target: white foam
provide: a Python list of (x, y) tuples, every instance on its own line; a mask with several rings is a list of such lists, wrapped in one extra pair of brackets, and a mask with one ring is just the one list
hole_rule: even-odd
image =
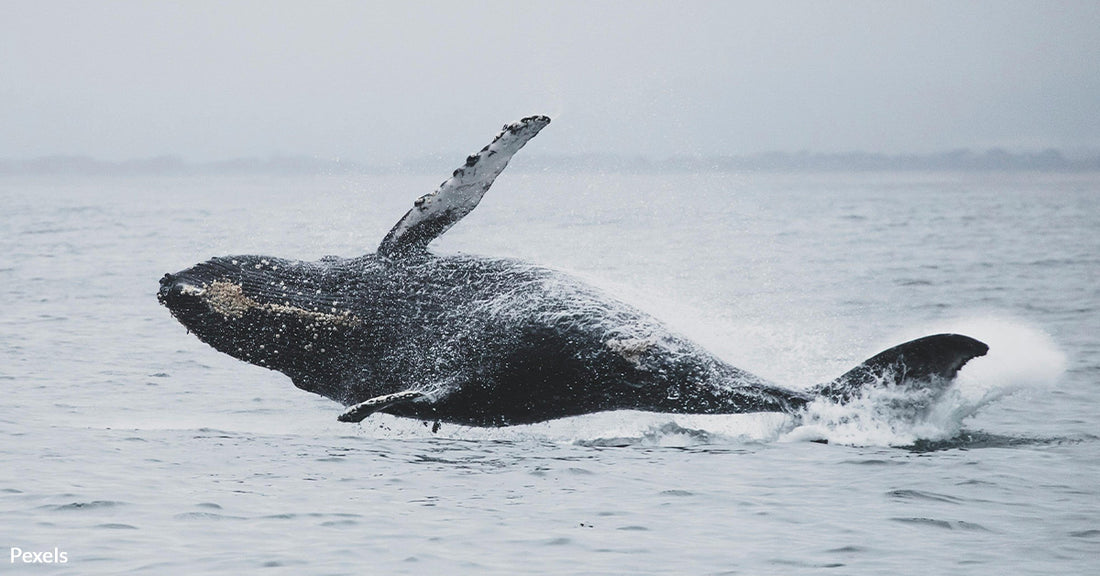
[(495, 441), (535, 441), (592, 445), (630, 445), (676, 447), (710, 444), (754, 442), (769, 442), (777, 439), (781, 431), (790, 427), (792, 420), (790, 415), (773, 413), (734, 414), (728, 415), (672, 414), (623, 410), (590, 414), (525, 425), (496, 428), (483, 428), (444, 424), (435, 433), (418, 421), (377, 414), (362, 423), (360, 433), (369, 436), (392, 438), (397, 437), (425, 438), (430, 437), (464, 440)]
[(970, 360), (960, 371), (953, 385), (928, 408), (917, 412), (911, 410), (920, 398), (902, 398), (897, 390), (870, 390), (861, 398), (845, 405), (818, 399), (808, 407), (802, 424), (781, 436), (783, 441), (827, 440), (834, 443), (857, 445), (909, 445), (919, 439), (938, 440), (949, 438), (958, 433), (964, 420), (991, 403), (1023, 389), (1039, 389), (1051, 386), (1065, 370), (1067, 360), (1049, 335), (1020, 321), (994, 317), (981, 317), (942, 323), (899, 337), (902, 341), (925, 334), (948, 332), (967, 334), (990, 345), (988, 355)]

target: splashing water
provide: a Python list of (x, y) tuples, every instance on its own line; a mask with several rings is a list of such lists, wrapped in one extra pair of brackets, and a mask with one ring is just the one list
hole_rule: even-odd
[(805, 410), (800, 424), (780, 436), (781, 441), (825, 440), (839, 444), (895, 446), (911, 445), (918, 440), (945, 440), (959, 433), (963, 421), (985, 406), (1023, 389), (1038, 389), (1051, 385), (1065, 369), (1065, 357), (1049, 336), (1020, 322), (994, 318), (979, 318), (933, 328), (924, 333), (951, 331), (972, 335), (990, 346), (989, 354), (972, 360), (961, 370), (953, 383), (940, 395), (926, 389), (907, 389), (887, 383), (865, 389), (862, 396), (844, 404), (825, 399), (814, 400)]

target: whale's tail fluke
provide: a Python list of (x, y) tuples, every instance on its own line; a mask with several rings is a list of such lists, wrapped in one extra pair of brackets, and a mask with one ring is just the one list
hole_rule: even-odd
[(834, 380), (811, 389), (814, 394), (840, 403), (845, 403), (861, 396), (868, 387), (889, 387), (899, 390), (919, 390), (935, 395), (946, 389), (954, 380), (960, 368), (973, 358), (985, 355), (990, 347), (974, 338), (957, 334), (937, 334), (910, 341), (881, 352)]
[[(796, 415), (795, 426), (787, 434), (787, 438), (861, 445), (909, 445), (921, 438), (937, 438), (943, 434), (954, 434), (960, 422), (980, 404), (967, 403), (965, 390), (977, 382), (971, 379), (964, 382), (958, 377), (960, 369), (972, 359), (985, 355), (990, 350), (986, 344), (970, 337), (957, 334), (937, 334), (907, 342), (879, 353), (834, 380), (810, 389), (813, 396)], [(982, 369), (975, 369), (974, 376), (982, 374)]]

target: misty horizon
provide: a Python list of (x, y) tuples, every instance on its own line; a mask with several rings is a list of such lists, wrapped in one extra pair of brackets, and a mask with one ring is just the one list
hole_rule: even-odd
[(537, 152), (561, 156), (604, 154), (648, 158), (752, 156), (771, 149), (840, 156), (856, 149), (887, 156), (931, 155), (962, 148), (979, 151), (1100, 150), (1100, 65), (1100, 3), (1079, 1), (869, 2), (570, 2), (401, 3), (195, 2), (168, 4), (119, 0), (111, 2), (8, 2), (0, 6), (0, 159), (83, 156), (111, 163), (177, 155), (197, 164), (251, 157), (353, 158), (373, 166), (394, 166), (420, 155), (464, 155), (480, 146), (503, 124), (531, 114), (549, 114), (555, 121), (540, 137)]
[[(997, 148), (981, 151), (959, 148), (931, 154), (886, 154), (858, 151), (835, 153), (774, 151), (743, 155), (653, 157), (640, 155), (598, 154), (554, 154), (527, 152), (510, 170), (514, 172), (692, 172), (729, 172), (752, 171), (772, 172), (979, 171), (1017, 171), (1072, 172), (1100, 171), (1100, 152), (1066, 153), (1060, 150), (1012, 152)], [(176, 154), (111, 161), (88, 156), (55, 154), (35, 158), (17, 159), (0, 158), (0, 176), (99, 175), (173, 175), (260, 174), (283, 175), (392, 174), (445, 173), (459, 164), (464, 156), (456, 154), (423, 155), (383, 164), (348, 158), (326, 158), (302, 155), (248, 156), (196, 163)]]

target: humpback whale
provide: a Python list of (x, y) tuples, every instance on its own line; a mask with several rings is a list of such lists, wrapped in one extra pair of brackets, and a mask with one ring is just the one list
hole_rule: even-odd
[(893, 386), (937, 393), (947, 389), (964, 363), (987, 352), (985, 343), (955, 333), (928, 336), (885, 350), (832, 381), (805, 389), (784, 388), (730, 365), (647, 314), (565, 274), (517, 260), (465, 255), (435, 255), (427, 246), (474, 209), (514, 154), (551, 122), (546, 116), (532, 116), (506, 126), (489, 144), (473, 155), (433, 192), (419, 198), (383, 239), (375, 253), (352, 258), (326, 257), (313, 262), (254, 255), (217, 257), (161, 279), (158, 299), (187, 330), (212, 347), (241, 360), (286, 374), (298, 388), (333, 399), (347, 407), (338, 419), (356, 423), (376, 412), (425, 420), (477, 426), (502, 426), (530, 423), (593, 412), (628, 409), (659, 412), (716, 414), (773, 411), (797, 414), (817, 397), (847, 403), (871, 386)]

